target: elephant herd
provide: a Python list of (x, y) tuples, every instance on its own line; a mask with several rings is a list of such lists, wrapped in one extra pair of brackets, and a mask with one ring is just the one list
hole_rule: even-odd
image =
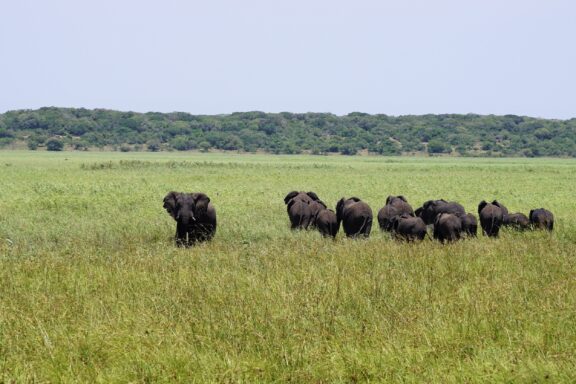
[[(405, 196), (387, 196), (385, 204), (378, 212), (377, 218), (380, 229), (391, 233), (394, 238), (408, 241), (423, 240), (428, 234), (428, 225), (433, 227), (433, 238), (443, 242), (454, 241), (469, 236), (476, 237), (478, 230), (478, 220), (474, 214), (466, 212), (461, 204), (444, 200), (429, 200), (414, 211)], [(324, 236), (336, 237), (341, 223), (346, 237), (369, 237), (372, 225), (373, 214), (369, 205), (358, 197), (342, 198), (336, 203), (336, 212), (327, 208), (326, 204), (318, 198), (317, 193), (292, 191), (284, 198), (292, 229), (305, 229), (316, 228)], [(551, 212), (543, 208), (531, 210), (528, 217), (522, 213), (509, 213), (506, 207), (495, 199), (492, 203), (483, 201), (477, 206), (481, 229), (486, 236), (497, 237), (502, 226), (507, 226), (520, 230), (535, 228), (553, 229), (554, 217)]]
[[(469, 236), (477, 237), (478, 221), (475, 215), (466, 212), (461, 204), (440, 199), (427, 201), (420, 207), (414, 210), (405, 197), (401, 196), (389, 196), (377, 215), (378, 224), (382, 231), (390, 232), (395, 239), (408, 241), (423, 240), (428, 234), (428, 227), (432, 226), (433, 238), (443, 242), (453, 241)], [(335, 238), (339, 231), (341, 223), (346, 237), (369, 237), (373, 221), (373, 212), (369, 205), (358, 197), (342, 198), (336, 203), (335, 211), (331, 209), (313, 192), (291, 191), (284, 199), (292, 229), (316, 229), (325, 237)], [(208, 196), (203, 193), (187, 193), (170, 191), (163, 199), (163, 207), (177, 222), (175, 240), (177, 246), (189, 246), (212, 239), (215, 234), (217, 225), (216, 211)], [(478, 216), (483, 233), (490, 237), (497, 237), (501, 227), (506, 226), (520, 230), (535, 229), (539, 228), (553, 231), (554, 217), (550, 211), (543, 208), (531, 210), (528, 216), (522, 213), (509, 213), (507, 208), (496, 200), (491, 202), (482, 201), (478, 206)]]

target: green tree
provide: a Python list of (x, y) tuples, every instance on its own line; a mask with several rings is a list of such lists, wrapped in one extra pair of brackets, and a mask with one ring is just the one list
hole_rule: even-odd
[(433, 139), (435, 140), (430, 140), (428, 144), (428, 152), (431, 154), (448, 153), (451, 151), (450, 147), (443, 142), (439, 140)]
[(46, 147), (48, 151), (62, 151), (64, 147), (64, 143), (60, 140), (55, 138), (51, 138), (53, 139), (49, 139), (46, 143)]

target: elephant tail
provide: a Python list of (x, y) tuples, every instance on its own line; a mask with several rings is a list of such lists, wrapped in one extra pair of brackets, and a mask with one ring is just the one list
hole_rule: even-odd
[(370, 216), (364, 216), (364, 220), (361, 227), (360, 228), (358, 232), (358, 234), (364, 233), (365, 230), (366, 232), (367, 225), (371, 223), (372, 219)]

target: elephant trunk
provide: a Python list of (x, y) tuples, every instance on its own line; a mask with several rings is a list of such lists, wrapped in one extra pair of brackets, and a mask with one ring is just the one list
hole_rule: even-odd
[(184, 225), (187, 226), (196, 221), (196, 219), (193, 214), (194, 213), (188, 212), (182, 212), (178, 214), (177, 219), (180, 222)]

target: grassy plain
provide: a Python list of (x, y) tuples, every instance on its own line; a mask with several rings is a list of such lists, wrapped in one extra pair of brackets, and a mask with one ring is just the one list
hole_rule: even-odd
[[(576, 161), (559, 159), (472, 159), (284, 156), (165, 153), (61, 153), (0, 151), (0, 382), (326, 382), (576, 382)], [(419, 244), (398, 244), (375, 227), (369, 240), (323, 239), (315, 232), (290, 232), (283, 197), (293, 190), (315, 190), (332, 208), (340, 197), (355, 195), (370, 203), (376, 215), (388, 194), (405, 194), (414, 207), (433, 197), (458, 201), (474, 213), (479, 200), (497, 198), (515, 212), (543, 206), (555, 212), (555, 233), (505, 231), (499, 239), (480, 238), (443, 246), (430, 240)], [(214, 240), (190, 250), (173, 247), (174, 222), (162, 209), (162, 197), (170, 190), (207, 192), (218, 210), (219, 226)]]

